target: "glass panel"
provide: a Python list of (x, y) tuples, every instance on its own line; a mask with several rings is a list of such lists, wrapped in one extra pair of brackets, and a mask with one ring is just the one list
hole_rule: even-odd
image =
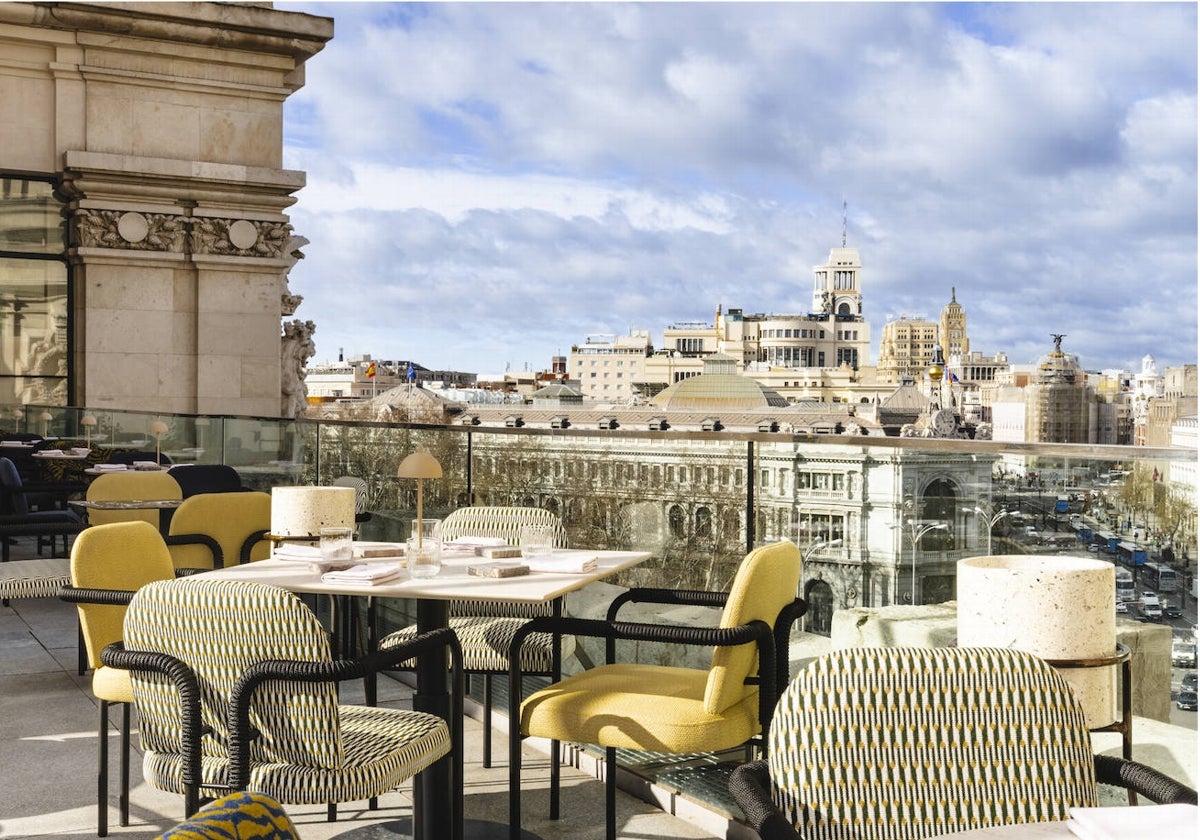
[(64, 225), (60, 203), (53, 195), (53, 184), (9, 177), (0, 177), (0, 251), (59, 255), (65, 250)]
[(62, 404), (66, 401), (67, 347), (67, 270), (64, 264), (54, 261), (0, 258), (0, 400), (8, 402)]

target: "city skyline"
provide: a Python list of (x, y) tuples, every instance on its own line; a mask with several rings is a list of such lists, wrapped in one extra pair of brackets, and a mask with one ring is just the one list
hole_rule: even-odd
[(967, 316), (973, 350), (1024, 365), (1048, 351), (1056, 332), (1087, 369), (1137, 369), (1147, 353), (1164, 366), (1197, 361), (1196, 10), (1193, 4), (501, 4), (279, 3), (279, 7), (334, 17), (336, 37), (306, 68), (306, 86), (285, 105), (285, 166), (308, 171), (308, 183), (290, 212), (297, 234), (312, 240), (291, 275), (291, 290), (306, 297), (295, 316), (317, 322), (315, 364), (364, 353), (479, 373), (542, 368), (590, 335), (648, 330), (657, 347), (669, 323), (711, 320), (717, 308), (773, 313), (808, 312), (814, 267), (842, 242), (844, 201), (846, 243), (862, 255), (864, 316), (872, 327), (870, 364), (876, 364), (883, 324), (902, 315), (935, 319), (954, 288)]

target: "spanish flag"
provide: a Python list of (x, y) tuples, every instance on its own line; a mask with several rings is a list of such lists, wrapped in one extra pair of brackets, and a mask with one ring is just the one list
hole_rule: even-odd
[(366, 377), (370, 378), (374, 378), (376, 375), (376, 362), (371, 362), (368, 366), (365, 372)]

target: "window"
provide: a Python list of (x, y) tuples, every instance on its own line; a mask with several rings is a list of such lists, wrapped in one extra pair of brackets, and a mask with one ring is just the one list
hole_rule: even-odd
[(36, 403), (65, 405), (68, 401), (68, 344), (69, 322), (68, 271), (65, 259), (65, 241), (61, 205), (54, 197), (50, 182), (0, 176), (0, 334), (5, 338), (0, 347), (0, 403)]

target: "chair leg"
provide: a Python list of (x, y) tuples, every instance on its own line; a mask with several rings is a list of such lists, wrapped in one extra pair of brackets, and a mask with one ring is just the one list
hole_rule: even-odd
[(560, 816), (560, 797), (561, 757), (561, 742), (557, 740), (552, 740), (550, 754), (550, 802), (549, 819), (558, 820)]
[(605, 798), (606, 840), (616, 840), (616, 749), (608, 746), (605, 750), (606, 773), (605, 784)]
[(102, 838), (108, 835), (108, 804), (107, 800), (108, 782), (108, 720), (107, 716), (108, 702), (102, 699), (99, 702), (98, 753), (97, 792), (98, 806), (98, 824), (97, 835)]
[(520, 719), (517, 711), (520, 706), (510, 698), (509, 751), (509, 840), (521, 840), (521, 742)]
[(337, 818), (337, 803), (327, 803), (327, 822), (336, 822)]
[(492, 674), (484, 674), (484, 698), (483, 721), (483, 768), (491, 768), (491, 748), (492, 740), (491, 736), (492, 688)]
[(121, 785), (119, 801), (120, 826), (129, 826), (129, 788), (131, 703), (122, 703), (121, 749), (120, 765), (121, 779)]

